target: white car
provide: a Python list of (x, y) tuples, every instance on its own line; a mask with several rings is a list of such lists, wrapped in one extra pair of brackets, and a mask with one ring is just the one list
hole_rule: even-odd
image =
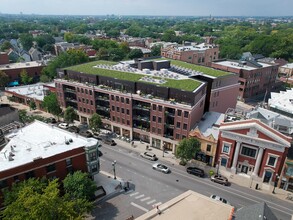
[(165, 165), (158, 163), (154, 163), (156, 164), (153, 164), (152, 168), (155, 170), (162, 171), (160, 172), (166, 173), (166, 174), (171, 172), (169, 168)]
[(58, 126), (61, 128), (66, 129), (70, 126), (69, 125), (68, 123), (60, 123)]
[(154, 153), (150, 152), (143, 152), (145, 153), (141, 153), (140, 156), (147, 159), (154, 161), (156, 161), (158, 159)]
[(219, 196), (215, 195), (211, 195), (210, 198), (215, 199), (213, 200), (219, 201), (225, 204), (230, 205), (231, 205), (227, 200)]

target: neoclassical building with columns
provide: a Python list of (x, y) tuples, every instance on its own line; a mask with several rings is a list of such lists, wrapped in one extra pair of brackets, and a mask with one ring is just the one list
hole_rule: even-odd
[(284, 135), (258, 120), (256, 119), (252, 119), (248, 120), (230, 122), (221, 124), (218, 142), (218, 149), (216, 159), (220, 170), (230, 171), (233, 175), (241, 173), (244, 176), (250, 177), (259, 182), (267, 184), (271, 184), (280, 176), (292, 138)]

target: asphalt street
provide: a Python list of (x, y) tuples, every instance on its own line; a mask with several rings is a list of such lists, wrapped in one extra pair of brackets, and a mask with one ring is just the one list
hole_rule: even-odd
[(224, 186), (211, 182), (208, 177), (202, 178), (187, 174), (184, 167), (166, 162), (162, 162), (171, 168), (171, 174), (165, 174), (152, 169), (153, 162), (140, 157), (139, 153), (117, 146), (112, 146), (104, 145), (101, 149), (104, 155), (100, 158), (101, 164), (101, 170), (105, 171), (113, 175), (113, 168), (112, 163), (115, 159), (117, 162), (115, 167), (117, 177), (130, 182), (131, 188), (128, 192), (124, 193), (113, 198), (100, 205), (99, 209), (104, 211), (95, 211), (96, 219), (125, 219), (131, 215), (137, 217), (152, 209), (156, 205), (161, 204), (181, 194), (189, 189), (207, 196), (214, 194), (221, 196), (227, 200), (237, 209), (253, 204), (261, 202), (265, 202), (272, 210), (277, 217), (284, 220), (290, 219), (293, 212), (293, 203), (281, 200), (270, 195), (261, 193), (255, 190), (243, 187), (233, 184), (229, 186)]

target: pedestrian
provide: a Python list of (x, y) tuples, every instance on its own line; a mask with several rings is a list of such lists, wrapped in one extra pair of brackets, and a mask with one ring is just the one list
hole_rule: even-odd
[(134, 145), (134, 141), (133, 140), (131, 144), (133, 148)]
[(149, 148), (148, 144), (147, 146), (146, 144), (146, 150), (150, 149)]
[(161, 210), (160, 210), (158, 205), (156, 206), (157, 210), (157, 214), (160, 215), (161, 214)]

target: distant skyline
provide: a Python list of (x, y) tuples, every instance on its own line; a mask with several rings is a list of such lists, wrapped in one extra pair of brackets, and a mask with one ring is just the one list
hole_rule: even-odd
[(119, 15), (135, 15), (174, 16), (257, 16), (293, 16), (292, 7), (293, 9), (293, 0), (210, 0), (203, 1), (195, 0), (1, 0), (0, 12), (4, 14), (29, 14), (52, 15), (106, 15), (110, 14)]

